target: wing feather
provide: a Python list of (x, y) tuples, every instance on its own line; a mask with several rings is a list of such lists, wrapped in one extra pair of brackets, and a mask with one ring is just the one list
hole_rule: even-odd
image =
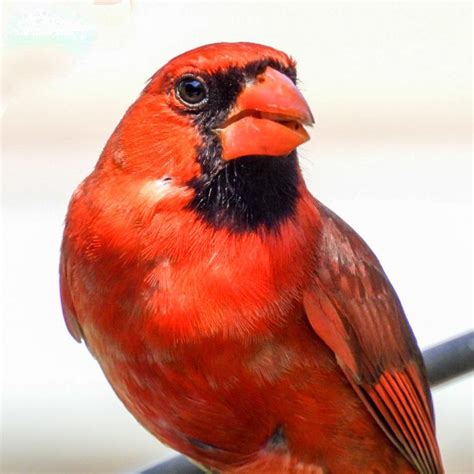
[(432, 404), (421, 355), (400, 303), (379, 262), (362, 239), (345, 223), (325, 207), (318, 203), (322, 221), (322, 229), (317, 248), (314, 279), (304, 298), (305, 309), (311, 326), (335, 354), (339, 364), (358, 395), (386, 435), (420, 473), (429, 474), (442, 473), (443, 469), (435, 432)]
[(65, 322), (70, 334), (77, 342), (81, 342), (83, 338), (83, 333), (78, 321), (77, 318), (69, 286), (69, 282), (67, 276), (67, 271), (65, 262), (66, 256), (63, 248), (60, 263), (60, 293), (62, 309)]

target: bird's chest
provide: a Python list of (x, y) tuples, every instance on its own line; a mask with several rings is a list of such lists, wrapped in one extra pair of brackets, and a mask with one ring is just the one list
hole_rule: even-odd
[[(234, 236), (221, 232), (210, 232), (203, 228), (190, 234), (183, 229), (172, 236), (157, 232), (142, 236), (134, 247), (108, 241), (110, 256), (105, 252), (107, 243), (101, 242), (101, 259), (82, 260), (74, 269), (77, 284), (82, 285), (76, 292), (88, 295), (80, 300), (81, 324), (89, 347), (99, 361), (106, 375), (123, 401), (150, 429), (166, 431), (167, 422), (174, 426), (181, 422), (174, 419), (173, 413), (191, 412), (199, 415), (199, 421), (191, 416), (182, 428), (183, 432), (193, 432), (193, 426), (203, 422), (203, 408), (212, 407), (211, 419), (236, 420), (250, 416), (258, 404), (252, 395), (237, 411), (234, 406), (244, 385), (248, 394), (255, 385), (255, 397), (261, 388), (257, 385), (263, 380), (267, 384), (284, 372), (289, 356), (283, 346), (261, 343), (286, 324), (301, 308), (301, 286), (309, 259), (305, 252), (303, 238), (289, 233), (267, 237), (256, 234)], [(260, 411), (264, 410), (266, 402), (262, 399)]]
[[(290, 223), (277, 234), (252, 233), (233, 235), (223, 230), (219, 231), (195, 224), (191, 226), (175, 228), (163, 225), (155, 232), (151, 231), (122, 242), (107, 241), (93, 238), (101, 247), (100, 259), (83, 259), (73, 268), (79, 287), (77, 292), (88, 296), (81, 299), (83, 320), (81, 324), (93, 351), (95, 343), (106, 348), (107, 343), (127, 346), (145, 340), (157, 347), (182, 341), (195, 341), (211, 336), (250, 337), (282, 324), (301, 297), (302, 287), (310, 262), (310, 245), (302, 229)], [(132, 232), (119, 232), (128, 237)]]
[(200, 338), (223, 333), (239, 336), (249, 335), (281, 322), (281, 318), (287, 314), (300, 294), (300, 286), (304, 272), (302, 262), (298, 262), (290, 255), (282, 255), (277, 246), (267, 247), (260, 242), (254, 241), (246, 245), (222, 244), (212, 248), (204, 247), (196, 250), (192, 256), (184, 260), (176, 261), (166, 256), (157, 260), (155, 265), (143, 274), (142, 289), (136, 301), (139, 311), (158, 332), (165, 336), (181, 339)]

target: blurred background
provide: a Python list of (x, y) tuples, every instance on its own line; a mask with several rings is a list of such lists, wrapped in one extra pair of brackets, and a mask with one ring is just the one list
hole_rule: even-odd
[[(123, 408), (84, 345), (75, 344), (63, 324), (58, 293), (58, 260), (63, 221), (69, 197), (77, 184), (90, 172), (113, 129), (154, 71), (175, 55), (204, 43), (224, 41), (252, 41), (271, 45), (293, 55), (299, 63), (300, 87), (317, 117), (311, 140), (300, 149), (302, 167), (312, 192), (359, 231), (379, 257), (400, 296), (422, 349), (472, 328), (471, 217), (471, 69), (472, 63), (471, 2), (329, 3), (267, 2), (217, 3), (77, 2), (2, 2), (2, 211), (3, 215), (2, 360), (2, 472), (131, 472), (172, 454), (152, 437)], [(473, 472), (473, 374), (433, 390), (439, 438), (448, 474)]]

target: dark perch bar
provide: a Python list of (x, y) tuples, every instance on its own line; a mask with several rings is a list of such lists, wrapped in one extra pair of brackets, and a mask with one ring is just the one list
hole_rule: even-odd
[(201, 474), (204, 472), (196, 466), (190, 462), (183, 456), (176, 456), (166, 461), (142, 471), (140, 474)]
[(474, 370), (474, 330), (472, 332), (462, 335), (423, 351), (423, 355), (427, 370), (430, 386), (433, 387)]
[[(474, 331), (437, 345), (424, 351), (423, 355), (428, 374), (428, 378), (431, 388), (448, 381), (474, 370)], [(203, 474), (201, 470), (181, 456), (177, 456), (169, 460), (147, 469), (141, 471), (141, 474)]]

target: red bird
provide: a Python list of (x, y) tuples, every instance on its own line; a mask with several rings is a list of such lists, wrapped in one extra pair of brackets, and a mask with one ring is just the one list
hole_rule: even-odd
[(295, 148), (310, 138), (303, 127), (312, 123), (310, 108), (297, 88), (295, 62), (285, 54), (269, 47), (248, 43), (218, 44), (198, 48), (173, 59), (154, 75), (136, 102), (131, 106), (109, 140), (94, 171), (81, 184), (72, 197), (66, 221), (60, 267), (63, 310), (68, 329), (76, 340), (84, 340), (123, 403), (144, 427), (162, 441), (208, 469), (224, 473), (443, 473), (443, 469), (435, 434), (433, 409), (421, 355), (400, 303), (376, 256), (349, 226), (309, 194), (299, 167)]

